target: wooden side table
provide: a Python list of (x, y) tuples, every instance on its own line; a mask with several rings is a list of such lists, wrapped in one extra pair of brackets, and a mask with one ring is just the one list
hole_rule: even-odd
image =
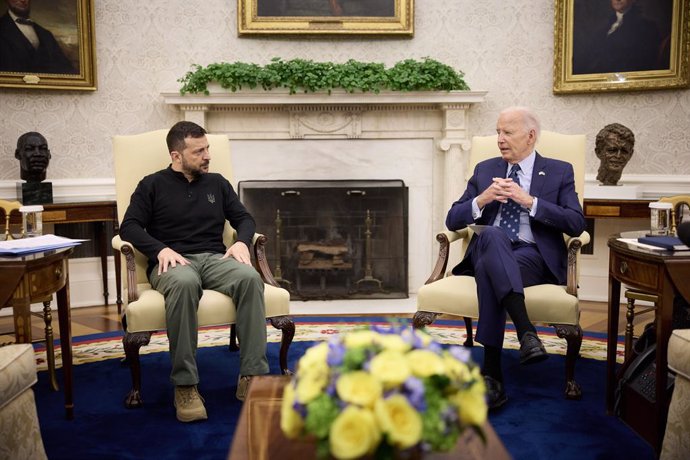
[[(116, 200), (104, 201), (72, 202), (44, 204), (43, 219), (44, 224), (65, 224), (88, 223), (93, 224), (94, 232), (96, 236), (98, 253), (101, 260), (101, 270), (103, 282), (103, 293), (105, 305), (109, 305), (107, 255), (109, 243), (106, 238), (106, 225), (111, 224), (115, 235), (119, 229)], [(121, 313), (121, 263), (119, 254), (115, 254), (114, 258), (118, 313)], [(21, 216), (17, 213), (13, 213), (11, 222), (15, 225), (21, 225)]]
[[(234, 436), (228, 459), (233, 460), (255, 459), (259, 460), (278, 459), (311, 459), (316, 458), (315, 444), (301, 440), (290, 440), (285, 437), (280, 428), (280, 416), (283, 388), (291, 377), (279, 375), (269, 375), (253, 377)], [(424, 457), (431, 460), (448, 460), (511, 459), (509, 454), (488, 421), (483, 428), (488, 440), (485, 445), (473, 430), (466, 430), (459, 440), (456, 449), (449, 453), (434, 453)]]
[[(608, 241), (609, 253), (609, 292), (608, 317), (606, 406), (608, 414), (614, 414), (615, 396), (616, 388), (621, 375), (617, 371), (616, 356), (620, 301), (621, 284), (655, 295), (657, 299), (655, 312), (656, 340), (656, 367), (654, 377), (655, 392), (654, 403), (642, 398), (628, 408), (629, 413), (621, 413), (622, 417), (630, 426), (650, 443), (659, 454), (664, 433), (669, 400), (667, 389), (667, 348), (672, 329), (673, 301), (676, 294), (690, 301), (690, 251), (672, 251), (647, 249), (621, 240), (619, 238), (636, 239), (645, 235), (645, 231), (639, 232), (626, 232), (610, 237)], [(622, 369), (626, 368), (629, 362), (625, 362)]]
[[(90, 202), (55, 203), (44, 205), (43, 222), (57, 224), (82, 223), (92, 223), (97, 237), (98, 251), (101, 261), (101, 268), (103, 283), (103, 293), (105, 305), (109, 304), (107, 257), (109, 242), (106, 238), (106, 222), (111, 224), (115, 235), (119, 230), (117, 212), (117, 206), (115, 201), (95, 201)], [(121, 263), (119, 254), (115, 254), (114, 258), (118, 314), (121, 310)]]
[(31, 333), (29, 317), (31, 304), (37, 302), (48, 302), (46, 325), (46, 341), (48, 365), (51, 370), (52, 384), (57, 387), (54, 377), (54, 360), (53, 337), (50, 315), (49, 300), (54, 292), (57, 298), (60, 340), (62, 355), (66, 418), (73, 419), (73, 390), (71, 317), (69, 287), (68, 257), (74, 251), (71, 247), (19, 256), (0, 256), (0, 308), (13, 307), (16, 337), (18, 343), (31, 343)]
[(583, 201), (583, 209), (585, 217), (590, 218), (649, 218), (649, 203), (656, 200), (628, 199), (599, 199), (585, 198)]

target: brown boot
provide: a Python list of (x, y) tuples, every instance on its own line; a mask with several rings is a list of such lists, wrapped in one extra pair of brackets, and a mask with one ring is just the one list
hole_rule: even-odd
[(178, 420), (182, 422), (189, 422), (207, 419), (207, 413), (203, 403), (203, 399), (198, 392), (196, 385), (191, 385), (187, 386), (175, 386), (175, 397), (174, 404), (176, 408), (176, 415)]
[(237, 400), (244, 401), (248, 392), (249, 387), (251, 380), (251, 376), (239, 376), (238, 381), (236, 394)]

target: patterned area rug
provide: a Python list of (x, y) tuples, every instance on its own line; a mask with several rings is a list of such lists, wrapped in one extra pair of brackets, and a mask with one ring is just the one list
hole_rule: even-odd
[[(313, 341), (326, 340), (331, 336), (343, 333), (372, 324), (384, 325), (390, 322), (382, 318), (360, 317), (347, 318), (312, 317), (308, 318), (295, 318), (296, 326), (294, 341)], [(111, 359), (120, 359), (124, 357), (121, 332), (79, 337), (73, 340), (73, 361), (75, 365)], [(436, 341), (443, 344), (462, 344), (466, 337), (465, 324), (459, 321), (439, 320), (427, 328)], [(582, 357), (597, 360), (606, 360), (606, 334), (589, 333), (585, 332), (580, 353)], [(229, 341), (229, 326), (203, 327), (199, 333), (199, 347), (213, 347), (227, 345)], [(537, 329), (548, 353), (566, 355), (566, 341), (556, 336), (553, 328), (544, 327)], [(153, 334), (149, 345), (141, 348), (141, 354), (157, 353), (168, 350), (168, 341), (164, 331)], [(519, 349), (519, 343), (515, 332), (510, 325), (505, 334), (504, 349)], [(47, 370), (46, 351), (42, 345), (36, 345), (35, 352), (38, 370)], [(281, 335), (279, 331), (267, 325), (268, 342), (280, 342)], [(622, 364), (624, 352), (622, 338), (618, 338), (617, 361)], [(57, 368), (61, 366), (60, 347), (56, 346), (55, 352)]]

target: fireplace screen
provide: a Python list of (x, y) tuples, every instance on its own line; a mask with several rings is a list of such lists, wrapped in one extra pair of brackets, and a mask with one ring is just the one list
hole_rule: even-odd
[(402, 180), (324, 181), (252, 181), (240, 181), (238, 188), (240, 198), (256, 221), (257, 230), (268, 237), (267, 258), (276, 279), (295, 299), (404, 298), (408, 296), (407, 268), (408, 255), (407, 242), (407, 188)]

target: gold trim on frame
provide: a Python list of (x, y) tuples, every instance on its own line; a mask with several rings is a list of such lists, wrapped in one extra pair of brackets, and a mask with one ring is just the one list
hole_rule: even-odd
[[(394, 3), (395, 12), (393, 16), (340, 16), (335, 14), (326, 16), (289, 16), (289, 10), (286, 15), (274, 16), (259, 16), (258, 9), (259, 2), (268, 0), (238, 0), (237, 13), (238, 35), (242, 36), (251, 35), (278, 35), (282, 34), (295, 35), (301, 34), (310, 35), (390, 35), (413, 36), (414, 14), (414, 0), (389, 0)], [(322, 0), (323, 4), (332, 3), (339, 3), (336, 1)]]
[[(78, 55), (79, 67), (78, 72), (74, 73), (55, 74), (51, 73), (26, 73), (19, 71), (0, 71), (0, 87), (34, 89), (81, 90), (96, 90), (96, 68), (95, 45), (94, 7), (93, 0), (62, 0), (66, 2), (72, 1), (76, 3), (76, 23), (78, 46)], [(0, 16), (6, 14), (2, 12)]]
[[(690, 10), (690, 0), (672, 0), (671, 27), (669, 38), (670, 57), (668, 68), (653, 70), (622, 72), (573, 74), (574, 38), (574, 25), (575, 3), (589, 0), (556, 0), (554, 36), (554, 77), (553, 92), (557, 94), (643, 90), (655, 90), (687, 87), (690, 82), (688, 61), (690, 57), (690, 21), (688, 17)], [(603, 0), (599, 3), (610, 5), (609, 0)], [(655, 2), (660, 0), (650, 0)]]

